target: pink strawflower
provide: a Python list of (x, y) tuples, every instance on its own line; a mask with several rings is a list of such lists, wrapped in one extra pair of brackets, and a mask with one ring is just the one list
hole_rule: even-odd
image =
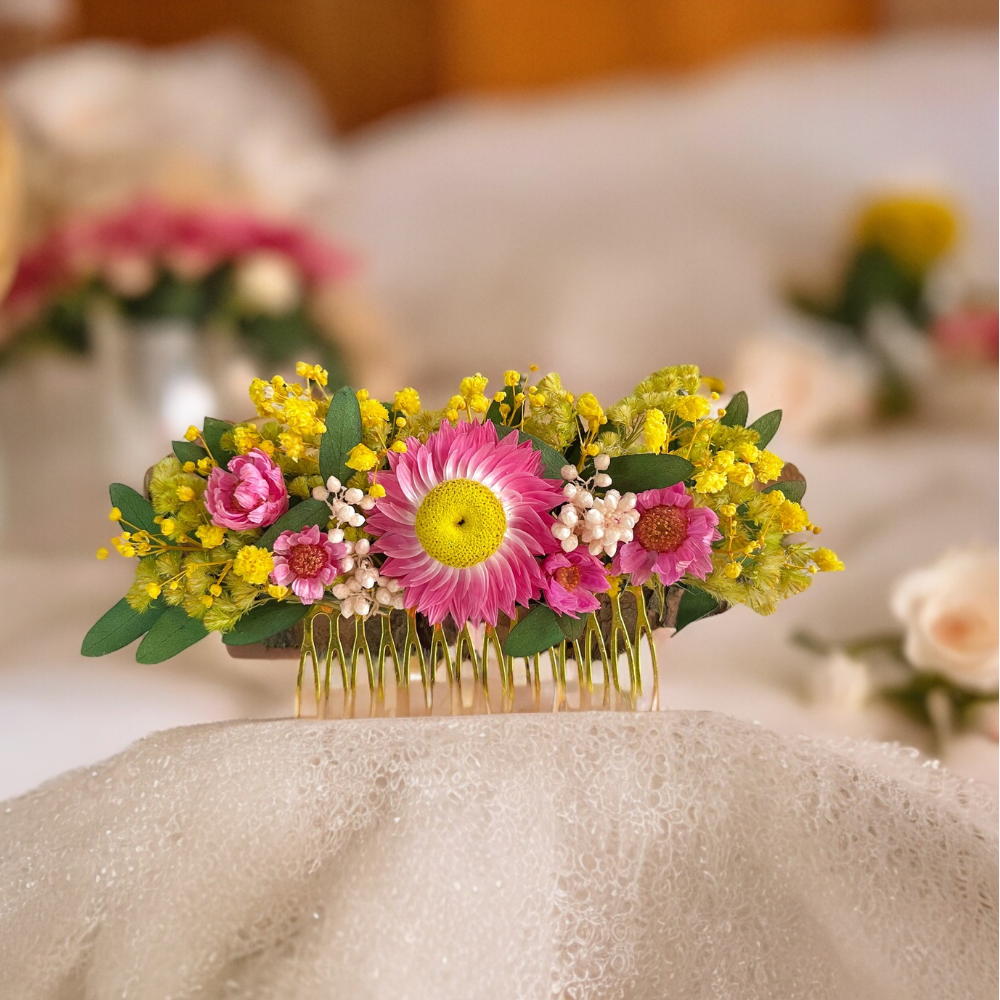
[(563, 502), (559, 483), (543, 478), (541, 458), (528, 441), (518, 445), (516, 432), (499, 439), (494, 425), (487, 423), (444, 424), (423, 444), (410, 437), (405, 453), (389, 452), (390, 472), (378, 474), (378, 483), (387, 491), (368, 518), (368, 530), (379, 537), (372, 550), (388, 556), (381, 571), (405, 587), (407, 605), (437, 624), (450, 615), (459, 628), (467, 622), (496, 624), (500, 610), (513, 617), (516, 604), (527, 605), (542, 589), (542, 573), (537, 557), (551, 550), (549, 510)]
[(280, 534), (273, 544), (274, 568), (270, 577), (278, 586), (289, 587), (303, 604), (309, 605), (322, 598), (325, 588), (331, 584), (341, 571), (339, 562), (347, 553), (347, 546), (341, 542), (331, 542), (326, 533), (315, 525), (301, 532), (285, 531)]
[(212, 469), (204, 495), (204, 502), (214, 525), (241, 531), (273, 525), (288, 509), (289, 499), (282, 472), (267, 454), (256, 447), (248, 454), (234, 457), (228, 464), (228, 472), (218, 467)]
[(543, 578), (542, 589), (547, 605), (560, 614), (577, 615), (597, 610), (600, 606), (600, 600), (594, 595), (608, 590), (608, 582), (604, 567), (599, 559), (581, 547), (568, 553), (559, 552), (545, 558), (542, 564)]
[(717, 531), (718, 516), (708, 507), (696, 507), (682, 484), (662, 489), (646, 491), (637, 495), (636, 510), (640, 513), (631, 541), (619, 546), (612, 565), (612, 574), (630, 574), (633, 584), (642, 585), (655, 573), (664, 586), (669, 586), (687, 575), (703, 579), (712, 571), (711, 543), (723, 536)]

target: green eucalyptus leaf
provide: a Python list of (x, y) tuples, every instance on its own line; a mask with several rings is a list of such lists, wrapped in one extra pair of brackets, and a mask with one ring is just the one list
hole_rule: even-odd
[(578, 617), (566, 614), (559, 614), (557, 617), (559, 626), (565, 639), (572, 642), (580, 638), (586, 629), (588, 615), (582, 614)]
[(101, 656), (125, 647), (146, 633), (156, 622), (164, 612), (164, 606), (157, 601), (150, 605), (144, 613), (137, 612), (129, 604), (127, 600), (123, 598), (107, 612), (93, 625), (84, 638), (81, 650), (83, 656)]
[(160, 530), (154, 519), (155, 513), (152, 504), (131, 487), (116, 483), (110, 486), (109, 491), (112, 505), (120, 510), (122, 515), (121, 522), (124, 530), (132, 531), (139, 530), (144, 530), (153, 535), (160, 535)]
[(748, 396), (743, 390), (734, 395), (725, 407), (726, 411), (720, 422), (722, 425), (734, 427), (736, 426), (745, 427), (749, 412)]
[(170, 658), (204, 638), (208, 633), (201, 621), (191, 617), (180, 607), (174, 607), (164, 612), (152, 626), (138, 647), (136, 654), (136, 661), (142, 664), (157, 664)]
[(550, 608), (544, 605), (536, 605), (511, 630), (503, 644), (504, 653), (514, 657), (527, 657), (561, 643), (565, 637), (563, 630), (560, 625), (560, 617)]
[(805, 494), (807, 483), (803, 480), (791, 480), (789, 481), (773, 483), (762, 490), (762, 493), (769, 493), (776, 490), (780, 491), (784, 495), (786, 499), (800, 504)]
[[(501, 404), (493, 399), (486, 414), (487, 420), (502, 427), (504, 419), (500, 411)], [(510, 412), (513, 412), (515, 408), (515, 392), (520, 390), (521, 384), (519, 382), (517, 387), (505, 386), (504, 393), (505, 397), (503, 403), (510, 407)]]
[(311, 498), (302, 501), (285, 513), (279, 520), (272, 524), (256, 543), (257, 546), (270, 549), (279, 535), (286, 530), (297, 531), (316, 525), (325, 528), (330, 518), (330, 509), (326, 502)]
[(511, 431), (518, 430), (519, 438), (519, 443), (530, 441), (535, 450), (541, 454), (545, 476), (555, 479), (561, 479), (561, 468), (568, 463), (563, 453), (559, 451), (532, 435), (513, 427), (498, 426), (496, 428), (498, 439), (504, 439)]
[(190, 461), (196, 462), (208, 456), (206, 450), (199, 445), (193, 442), (183, 441), (172, 441), (174, 455), (183, 463)]
[(346, 465), (349, 452), (362, 441), (363, 434), (360, 407), (354, 391), (350, 386), (344, 386), (333, 395), (326, 417), (326, 431), (320, 438), (319, 461), (320, 476), (325, 480), (334, 475), (345, 484), (355, 472)]
[(254, 608), (240, 619), (232, 631), (223, 636), (223, 642), (228, 645), (246, 645), (261, 642), (271, 636), (290, 628), (302, 619), (310, 609), (307, 605), (290, 602), (273, 602), (263, 604)]
[(776, 409), (763, 415), (749, 425), (749, 429), (757, 431), (759, 436), (758, 447), (765, 448), (774, 437), (778, 430), (782, 419), (782, 410)]
[(236, 453), (222, 447), (221, 440), (223, 435), (233, 430), (234, 424), (216, 418), (206, 417), (203, 426), (203, 438), (207, 448), (211, 455), (220, 466), (226, 467), (230, 459), (234, 457)]
[(675, 627), (678, 632), (694, 622), (718, 611), (722, 603), (704, 591), (693, 587), (688, 587), (682, 596), (679, 605)]
[(660, 489), (675, 485), (690, 477), (694, 471), (694, 465), (689, 461), (677, 455), (638, 454), (612, 457), (607, 472), (612, 478), (612, 486), (621, 493), (632, 492), (637, 494), (650, 489)]

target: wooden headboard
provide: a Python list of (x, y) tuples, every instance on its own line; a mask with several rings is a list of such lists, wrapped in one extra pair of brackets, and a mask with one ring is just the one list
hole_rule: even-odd
[(679, 71), (708, 63), (752, 47), (795, 39), (859, 35), (876, 30), (880, 0), (154, 0), (76, 0), (75, 37), (113, 37), (156, 45), (180, 42), (219, 32), (243, 32), (298, 61), (317, 83), (341, 128), (352, 128), (403, 106), (455, 92), (530, 90), (619, 75)]

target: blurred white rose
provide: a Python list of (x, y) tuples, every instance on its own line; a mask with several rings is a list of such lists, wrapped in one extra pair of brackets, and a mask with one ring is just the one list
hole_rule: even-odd
[(246, 256), (238, 265), (235, 272), (235, 286), (237, 297), (242, 304), (250, 309), (273, 315), (288, 313), (299, 304), (303, 291), (301, 279), (293, 262), (283, 254), (267, 251), (262, 251)]
[(810, 670), (808, 677), (808, 691), (811, 701), (819, 707), (841, 711), (856, 711), (863, 707), (872, 690), (870, 675), (866, 664), (849, 656), (840, 650), (827, 655), (818, 666)]
[(777, 322), (772, 330), (748, 338), (738, 351), (730, 383), (747, 392), (756, 413), (777, 409), (783, 410), (782, 433), (786, 438), (812, 439), (826, 437), (863, 426), (871, 421), (875, 412), (878, 374), (873, 364), (863, 351), (829, 332), (828, 325), (807, 318), (789, 317)]
[(994, 691), (998, 686), (998, 572), (1000, 568), (997, 552), (957, 551), (948, 553), (933, 565), (910, 574), (898, 583), (892, 598), (892, 610), (906, 626), (905, 652), (909, 661), (918, 669), (940, 673), (961, 687), (984, 691)]

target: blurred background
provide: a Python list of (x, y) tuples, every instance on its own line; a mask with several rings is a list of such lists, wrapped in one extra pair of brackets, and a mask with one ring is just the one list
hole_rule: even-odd
[[(980, 0), (239, 0), (1, 0), (0, 280), (9, 285), (0, 318), (0, 798), (116, 751), (152, 729), (228, 717), (288, 714), (291, 664), (232, 660), (211, 639), (161, 667), (137, 667), (129, 650), (92, 662), (77, 653), (84, 631), (127, 587), (129, 566), (92, 557), (108, 537), (106, 482), (142, 483), (142, 472), (201, 416), (246, 417), (248, 380), (320, 359), (337, 379), (382, 394), (414, 384), (428, 406), (442, 406), (463, 375), (536, 365), (610, 404), (656, 367), (689, 362), (749, 394), (752, 417), (779, 406), (786, 416), (774, 448), (808, 476), (810, 514), (849, 567), (764, 620), (742, 609), (669, 641), (664, 699), (674, 707), (726, 710), (784, 731), (903, 740), (974, 776), (996, 780), (996, 708), (945, 721), (889, 705), (843, 644), (909, 627), (890, 607), (898, 579), (958, 548), (995, 560), (997, 531), (997, 8)], [(996, 590), (983, 647), (996, 663)]]

